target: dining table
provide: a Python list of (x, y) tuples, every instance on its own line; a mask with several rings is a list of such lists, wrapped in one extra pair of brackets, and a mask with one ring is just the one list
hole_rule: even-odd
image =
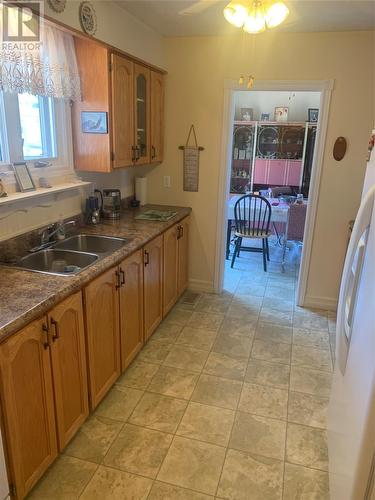
[[(274, 228), (276, 234), (278, 238), (278, 243), (282, 238), (284, 246), (286, 243), (286, 239), (280, 236), (275, 224), (278, 223), (283, 223), (284, 232), (285, 234), (288, 221), (289, 204), (284, 200), (277, 198), (267, 198), (271, 205), (271, 222)], [(234, 220), (235, 220), (234, 209), (235, 203), (244, 195), (243, 194), (239, 195), (231, 195), (227, 202), (227, 227), (226, 250), (226, 259), (229, 259), (230, 251), (231, 232)]]

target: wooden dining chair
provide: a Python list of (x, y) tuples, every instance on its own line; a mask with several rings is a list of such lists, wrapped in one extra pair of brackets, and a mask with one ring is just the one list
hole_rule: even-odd
[[(249, 194), (245, 195), (238, 199), (234, 206), (235, 226), (235, 247), (232, 258), (231, 267), (232, 269), (236, 258), (240, 256), (240, 251), (257, 252), (263, 254), (263, 261), (264, 271), (267, 271), (267, 259), (269, 262), (269, 251), (268, 238), (271, 234), (270, 228), (271, 212), (271, 205), (267, 199), (258, 195)], [(256, 239), (262, 241), (262, 248), (253, 246), (242, 246), (243, 239)]]

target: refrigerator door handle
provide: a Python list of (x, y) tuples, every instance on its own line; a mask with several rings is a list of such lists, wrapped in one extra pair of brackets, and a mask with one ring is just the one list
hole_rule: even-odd
[(351, 330), (353, 319), (354, 308), (356, 300), (363, 262), (365, 254), (365, 250), (367, 241), (367, 229), (365, 238), (361, 238), (357, 248), (357, 262), (355, 266), (355, 270), (352, 268), (353, 276), (353, 284), (351, 293), (347, 295), (346, 301), (345, 314), (345, 323), (346, 337), (350, 343)]
[(359, 209), (353, 229), (345, 261), (341, 284), (337, 314), (336, 343), (336, 361), (342, 374), (345, 373), (350, 342), (351, 331), (355, 309), (356, 297), (366, 248), (368, 229), (371, 222), (373, 211), (375, 195), (375, 185), (368, 192), (363, 200)]

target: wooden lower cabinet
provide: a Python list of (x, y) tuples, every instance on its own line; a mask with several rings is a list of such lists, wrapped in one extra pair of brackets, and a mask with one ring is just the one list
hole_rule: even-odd
[(47, 329), (47, 318), (44, 317), (31, 323), (0, 345), (1, 398), (11, 478), (9, 479), (15, 486), (17, 498), (22, 500), (57, 456), (57, 437), (55, 421), (53, 388), (50, 351)]
[(54, 388), (59, 449), (62, 450), (74, 435), (89, 414), (85, 341), (82, 300), (81, 291), (68, 298), (58, 305), (48, 314), (49, 326), (51, 333), (51, 350), (53, 381)]
[(86, 325), (90, 403), (92, 410), (98, 405), (120, 374), (120, 342), (119, 319), (119, 299), (117, 291), (119, 287), (119, 276), (117, 268), (112, 268), (92, 281), (84, 290), (85, 304)]
[(163, 318), (163, 234), (154, 239), (145, 246), (143, 250), (144, 274), (144, 337), (145, 341), (150, 337)]
[(121, 349), (121, 368), (123, 372), (143, 346), (143, 251), (139, 250), (123, 261), (120, 265), (121, 284), (120, 293), (120, 327)]
[(178, 247), (179, 225), (174, 225), (164, 233), (163, 238), (163, 314), (164, 317), (174, 305), (178, 298), (178, 278), (179, 256)]
[(188, 269), (189, 237), (189, 229), (190, 217), (184, 218), (179, 225), (178, 250), (178, 297), (184, 292), (188, 285)]

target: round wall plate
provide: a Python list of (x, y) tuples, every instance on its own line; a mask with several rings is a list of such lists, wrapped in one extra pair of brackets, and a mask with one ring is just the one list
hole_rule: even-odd
[(347, 147), (347, 142), (345, 138), (341, 136), (336, 139), (333, 150), (333, 156), (336, 161), (341, 161), (344, 157), (346, 153)]
[(60, 13), (64, 11), (66, 4), (66, 0), (48, 0), (48, 3), (52, 10), (58, 13)]
[(80, 23), (82, 28), (84, 32), (92, 36), (96, 33), (97, 27), (97, 19), (95, 11), (93, 5), (87, 1), (82, 1), (79, 8), (79, 13)]

